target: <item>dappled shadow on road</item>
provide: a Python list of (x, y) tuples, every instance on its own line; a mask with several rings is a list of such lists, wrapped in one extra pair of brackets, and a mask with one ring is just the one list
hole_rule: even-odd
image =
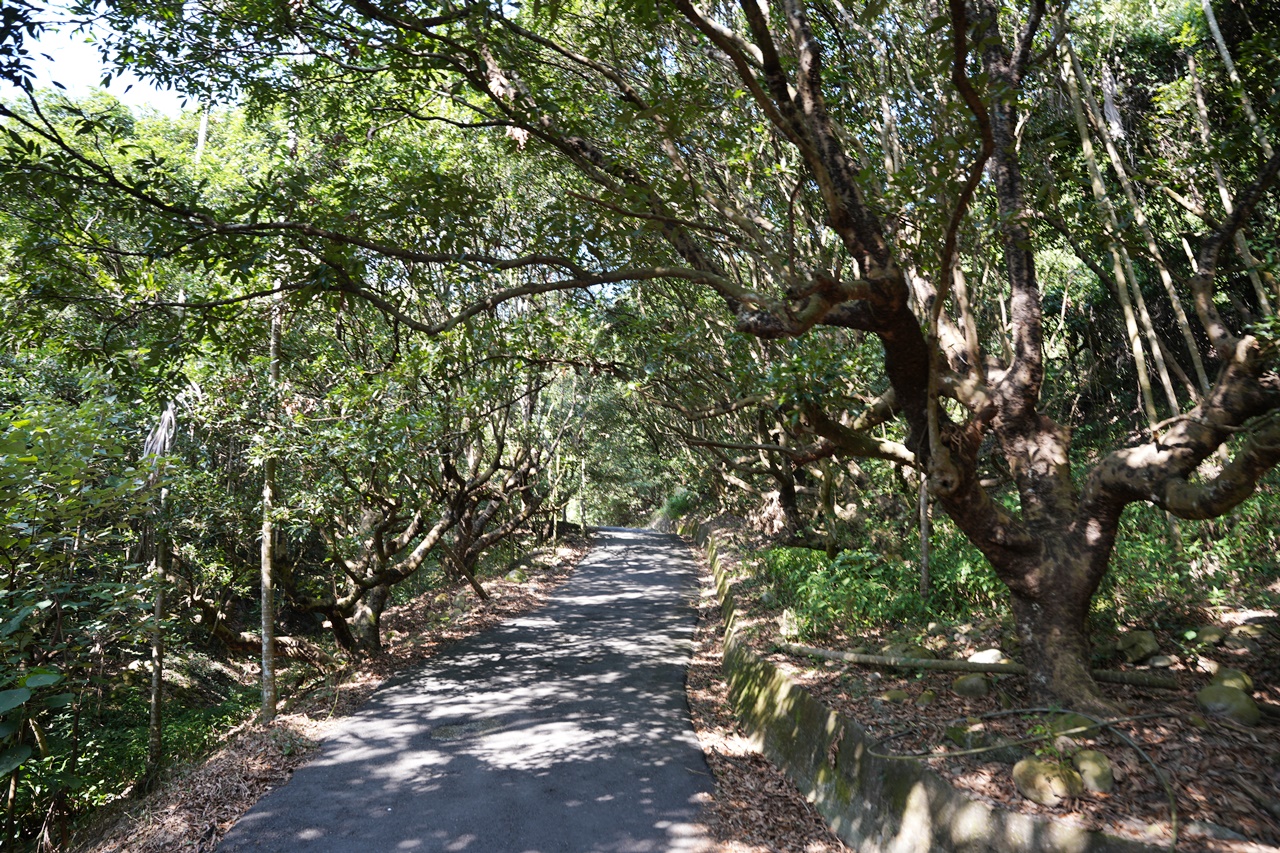
[(695, 621), (690, 605), (696, 566), (675, 538), (642, 531), (607, 531), (567, 585), (542, 610), (463, 641), (422, 669), (394, 679), (334, 736), (317, 759), (298, 772), (291, 783), (263, 800), (229, 833), (220, 850), (463, 850), (483, 853), (573, 851), (654, 851), (702, 849), (696, 822), (700, 796), (713, 784), (689, 722), (682, 682)]

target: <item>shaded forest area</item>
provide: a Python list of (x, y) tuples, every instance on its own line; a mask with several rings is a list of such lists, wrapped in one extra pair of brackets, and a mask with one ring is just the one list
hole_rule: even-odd
[[(1091, 675), (1100, 639), (1128, 626), (1179, 632), (1215, 621), (1224, 609), (1268, 611), (1280, 596), (1276, 464), (1280, 457), (1276, 108), (1280, 98), (1280, 8), (1268, 2), (889, 3), (644, 0), (514, 3), (235, 0), (215, 4), (128, 0), (59, 6), (16, 0), (0, 13), (0, 73), (13, 86), (1, 106), (0, 547), (0, 778), (7, 780), (3, 837), (49, 850), (98, 806), (146, 789), (177, 759), (198, 755), (254, 713), (269, 722), (283, 696), (382, 653), (386, 609), (417, 600), (455, 621), (497, 576), (518, 583), (524, 558), (581, 526), (732, 516), (766, 539), (758, 570), (795, 638), (987, 620), (1006, 627), (1034, 697), (1104, 716), (1118, 707)], [(29, 62), (45, 29), (93, 25), (108, 62), (187, 95), (191, 108), (179, 117), (131, 111), (103, 91), (79, 99), (33, 84)]]

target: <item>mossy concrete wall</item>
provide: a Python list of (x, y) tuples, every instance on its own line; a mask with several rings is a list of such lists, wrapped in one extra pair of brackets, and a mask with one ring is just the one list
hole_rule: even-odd
[(705, 548), (713, 570), (726, 626), (724, 669), (734, 709), (758, 747), (798, 785), (841, 839), (863, 853), (923, 853), (998, 851), (1073, 853), (1147, 853), (1167, 849), (1085, 830), (1069, 823), (1008, 812), (970, 799), (921, 762), (889, 759), (871, 754), (876, 744), (857, 723), (833, 711), (748, 647), (735, 630), (739, 619), (730, 577), (719, 559), (720, 545), (706, 525), (684, 524), (679, 531)]

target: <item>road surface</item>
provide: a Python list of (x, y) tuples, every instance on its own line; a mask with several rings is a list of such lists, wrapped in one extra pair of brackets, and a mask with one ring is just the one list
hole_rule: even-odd
[(707, 850), (697, 816), (714, 783), (689, 721), (684, 681), (694, 623), (696, 568), (687, 548), (674, 536), (636, 530), (602, 530), (595, 547), (545, 607), (456, 644), (421, 667), (390, 682), (323, 744), (320, 754), (248, 812), (227, 834), (218, 851), (305, 851), (309, 853), (380, 853), (384, 851), (467, 851), (471, 853), (637, 853)]

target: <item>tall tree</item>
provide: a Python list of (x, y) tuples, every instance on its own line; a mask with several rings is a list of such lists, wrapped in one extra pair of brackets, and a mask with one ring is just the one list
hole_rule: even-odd
[[(277, 455), (269, 450), (263, 461), (262, 516), (260, 556), (261, 658), (261, 720), (269, 723), (275, 718), (277, 698), (275, 663), (275, 552), (276, 538), (274, 514), (277, 510)], [(280, 385), (283, 306), (277, 297), (271, 304), (271, 315), (269, 323), (268, 386), (273, 398), (277, 393)], [(273, 399), (271, 405), (272, 415), (276, 414), (277, 401)]]
[[(706, 309), (689, 288), (711, 292), (741, 334), (821, 348), (823, 327), (849, 330), (879, 342), (863, 404), (803, 408), (802, 424), (843, 457), (892, 458), (922, 471), (934, 500), (988, 559), (1007, 586), (1034, 684), (1077, 706), (1105, 704), (1089, 674), (1085, 616), (1107, 567), (1125, 506), (1146, 500), (1181, 518), (1213, 518), (1243, 501), (1280, 457), (1280, 393), (1269, 325), (1250, 327), (1219, 307), (1222, 250), (1269, 199), (1280, 157), (1257, 149), (1265, 117), (1214, 131), (1240, 151), (1232, 212), (1195, 235), (1194, 268), (1181, 284), (1202, 329), (1193, 342), (1216, 374), (1208, 389), (1174, 416), (1101, 454), (1074, 453), (1070, 425), (1054, 419), (1047, 399), (1043, 252), (1100, 230), (1096, 206), (1065, 217), (1043, 216), (1063, 186), (1078, 186), (1058, 75), (1062, 38), (1082, 24), (1065, 12), (1051, 32), (1042, 0), (1010, 8), (985, 0), (926, 9), (893, 3), (853, 10), (833, 0), (783, 0), (699, 6), (687, 0), (406, 6), (367, 0), (331, 0), (287, 6), (256, 0), (172, 12), (166, 4), (134, 0), (103, 6), (117, 33), (109, 44), (152, 76), (204, 98), (244, 92), (259, 106), (286, 103), (330, 131), (309, 163), (273, 178), (240, 206), (212, 206), (199, 194), (120, 175), (28, 114), (9, 110), (10, 125), (60, 152), (56, 172), (95, 187), (115, 188), (169, 223), (172, 256), (217, 254), (226, 264), (264, 240), (288, 245), (299, 286), (360, 298), (421, 333), (447, 334), (474, 318), (561, 292), (611, 300), (626, 288), (666, 292), (694, 327)], [(965, 265), (993, 271), (986, 289), (961, 292)]]

